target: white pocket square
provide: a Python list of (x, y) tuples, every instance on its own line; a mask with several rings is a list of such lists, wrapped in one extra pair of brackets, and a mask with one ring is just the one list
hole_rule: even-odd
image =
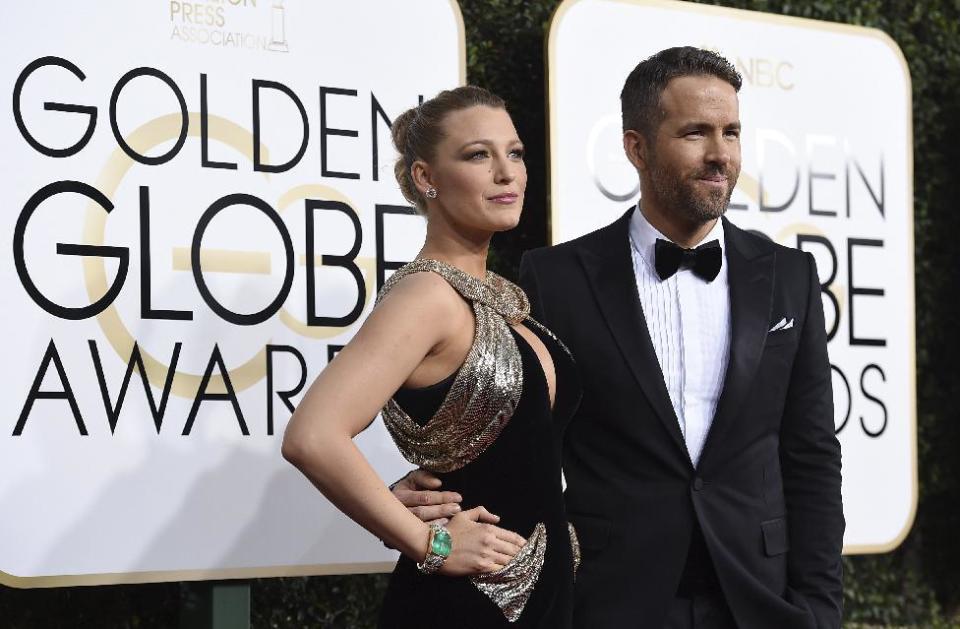
[(794, 318), (787, 319), (783, 317), (779, 322), (772, 327), (768, 332), (769, 333), (790, 329), (794, 326)]

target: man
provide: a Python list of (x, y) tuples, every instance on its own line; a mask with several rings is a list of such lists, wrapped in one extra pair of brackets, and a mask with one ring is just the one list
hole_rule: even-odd
[[(583, 558), (576, 580), (575, 626), (587, 628), (839, 628), (842, 597), (840, 556), (844, 526), (840, 490), (840, 448), (834, 433), (831, 380), (819, 283), (812, 256), (742, 231), (722, 217), (740, 171), (739, 75), (727, 60), (712, 52), (688, 47), (667, 49), (640, 63), (627, 78), (621, 95), (625, 150), (641, 180), (641, 202), (611, 225), (567, 243), (526, 253), (521, 264), (521, 282), (530, 297), (534, 316), (567, 344), (577, 361), (584, 389), (582, 402), (562, 441), (568, 517), (578, 531)], [(448, 495), (415, 491), (435, 482), (419, 472), (395, 490), (406, 503), (448, 501)], [(424, 517), (443, 515), (443, 505), (421, 512)]]

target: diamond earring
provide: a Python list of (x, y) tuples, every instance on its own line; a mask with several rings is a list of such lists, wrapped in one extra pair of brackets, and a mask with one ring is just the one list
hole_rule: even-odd
[(437, 189), (431, 186), (426, 190), (425, 195), (427, 198), (434, 199), (437, 197), (438, 194)]

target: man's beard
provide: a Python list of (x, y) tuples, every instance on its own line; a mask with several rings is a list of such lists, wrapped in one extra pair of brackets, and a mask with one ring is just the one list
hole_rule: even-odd
[[(662, 206), (670, 211), (675, 212), (695, 224), (703, 224), (721, 217), (726, 211), (739, 173), (720, 166), (703, 168), (689, 177), (679, 176), (660, 166), (659, 161), (653, 160), (651, 167), (651, 181), (653, 190)], [(726, 190), (720, 189), (698, 190), (697, 179), (710, 176), (724, 175), (728, 183)]]

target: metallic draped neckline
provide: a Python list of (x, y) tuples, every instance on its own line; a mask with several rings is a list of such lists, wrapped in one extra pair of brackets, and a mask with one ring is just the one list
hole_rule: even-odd
[(386, 282), (378, 297), (378, 302), (403, 278), (413, 273), (432, 272), (441, 276), (471, 304), (476, 319), (474, 341), (441, 406), (425, 425), (418, 424), (391, 398), (383, 408), (382, 415), (387, 428), (404, 457), (413, 464), (436, 472), (447, 472), (462, 468), (483, 453), (496, 439), (511, 419), (521, 396), (523, 383), (522, 358), (509, 326), (529, 320), (530, 303), (522, 289), (489, 270), (483, 281), (451, 265), (433, 259), (418, 259), (397, 270)]

